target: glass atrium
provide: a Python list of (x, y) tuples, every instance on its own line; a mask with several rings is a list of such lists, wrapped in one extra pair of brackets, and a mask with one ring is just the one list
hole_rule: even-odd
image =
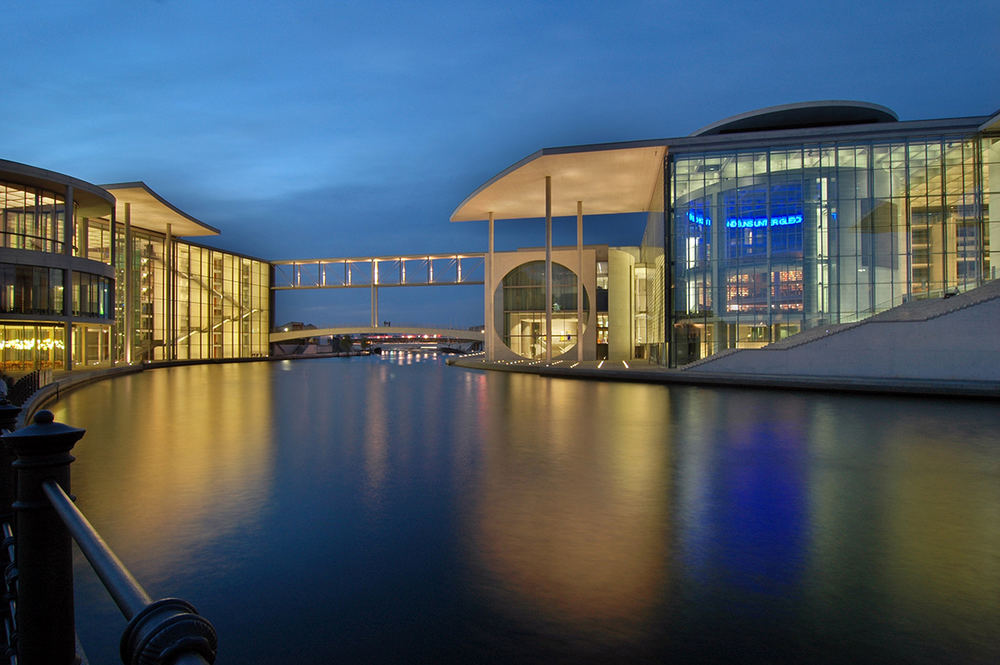
[(1000, 139), (965, 135), (922, 136), (894, 141), (839, 142), (671, 155), (669, 162), (671, 236), (665, 240), (674, 265), (669, 286), (672, 364), (682, 365), (730, 348), (757, 348), (815, 326), (857, 321), (915, 298), (939, 297), (973, 288), (997, 276), (1000, 264), (989, 238), (1000, 236), (1000, 216), (989, 208), (991, 194), (1000, 194)]

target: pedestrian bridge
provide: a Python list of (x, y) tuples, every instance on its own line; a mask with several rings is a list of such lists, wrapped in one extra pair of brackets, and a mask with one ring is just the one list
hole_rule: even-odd
[(388, 327), (364, 326), (345, 326), (341, 327), (315, 328), (272, 332), (269, 337), (270, 343), (278, 343), (314, 337), (336, 336), (388, 336), (402, 338), (411, 337), (441, 340), (446, 339), (461, 341), (474, 341), (483, 342), (484, 336), (481, 329), (470, 330), (428, 327), (392, 326)]

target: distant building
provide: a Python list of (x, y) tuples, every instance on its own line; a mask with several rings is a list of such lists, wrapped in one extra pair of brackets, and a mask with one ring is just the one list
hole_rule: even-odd
[[(488, 255), (486, 271), (486, 348), (488, 358), (595, 358), (599, 337), (608, 343), (609, 357), (647, 358), (667, 366), (681, 366), (731, 348), (757, 348), (817, 326), (860, 320), (913, 299), (933, 298), (968, 290), (1000, 276), (1000, 198), (1000, 115), (901, 122), (890, 109), (869, 103), (832, 101), (771, 107), (716, 122), (686, 137), (540, 150), (503, 171), (472, 193), (453, 213), (452, 221), (489, 220), (490, 249), (496, 220), (591, 215), (643, 212), (649, 217), (640, 247), (609, 252), (607, 277), (599, 276), (603, 263), (581, 249), (549, 247), (553, 278), (551, 303), (545, 299), (545, 249)], [(599, 292), (598, 279), (610, 281), (608, 327), (588, 305)], [(578, 347), (576, 284), (583, 280), (582, 345)]]

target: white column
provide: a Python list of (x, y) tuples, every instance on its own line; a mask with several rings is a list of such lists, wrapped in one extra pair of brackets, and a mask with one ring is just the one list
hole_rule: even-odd
[(484, 306), (484, 349), (487, 360), (491, 361), (495, 360), (495, 353), (494, 338), (496, 334), (494, 312), (495, 308), (494, 299), (495, 288), (494, 279), (494, 257), (495, 217), (494, 212), (490, 211), (488, 221), (488, 250), (484, 274), (485, 289)]
[(582, 201), (577, 201), (577, 335), (578, 339), (577, 344), (577, 355), (578, 361), (582, 361), (584, 357), (583, 350), (584, 337), (583, 336), (583, 288), (583, 254), (582, 250), (583, 244), (582, 238), (583, 234), (583, 210)]
[(124, 205), (125, 218), (124, 222), (125, 230), (125, 305), (124, 309), (125, 329), (125, 362), (131, 364), (133, 357), (134, 318), (135, 314), (133, 265), (134, 257), (131, 224), (131, 205), (128, 201)]
[[(989, 237), (990, 241), (988, 255), (990, 259), (990, 273), (979, 279), (995, 279), (1000, 278), (1000, 169), (997, 165), (1000, 161), (1000, 141), (983, 137), (983, 144), (990, 146), (984, 151), (988, 157), (982, 161), (990, 164), (987, 176), (983, 180), (988, 180), (988, 194), (981, 195), (985, 200), (988, 196), (988, 217)], [(986, 166), (982, 164), (981, 169), (986, 170)]]
[(165, 294), (164, 351), (164, 359), (171, 360), (176, 356), (173, 351), (174, 325), (174, 309), (176, 300), (174, 292), (174, 275), (172, 223), (167, 223), (164, 247), (164, 282)]
[[(64, 300), (63, 304), (64, 330), (64, 352), (63, 356), (64, 368), (68, 371), (73, 370), (73, 329), (72, 316), (74, 295), (77, 291), (73, 282), (73, 271), (70, 267), (63, 270), (63, 286)], [(63, 253), (67, 256), (73, 256), (72, 248), (75, 236), (75, 210), (74, 201), (75, 193), (73, 188), (71, 184), (66, 188), (65, 203), (63, 244)], [(37, 352), (35, 356), (37, 362)]]
[(545, 358), (546, 362), (550, 362), (552, 358), (552, 262), (551, 254), (552, 246), (551, 176), (545, 176), (545, 206), (546, 224), (545, 231), (546, 235), (545, 244), (545, 264), (546, 286), (545, 290), (546, 304), (546, 320), (545, 331), (546, 347)]

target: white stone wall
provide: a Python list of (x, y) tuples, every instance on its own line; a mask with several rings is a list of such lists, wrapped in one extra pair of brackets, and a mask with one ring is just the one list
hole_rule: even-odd
[(781, 350), (760, 349), (739, 351), (690, 368), (689, 372), (738, 373), (833, 377), (865, 377), (946, 380), (1000, 380), (1000, 297), (928, 320), (920, 321), (872, 321), (793, 348)]

